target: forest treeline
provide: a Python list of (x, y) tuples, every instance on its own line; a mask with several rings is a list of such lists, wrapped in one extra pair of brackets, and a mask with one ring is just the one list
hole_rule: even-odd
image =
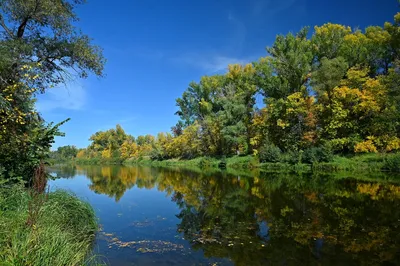
[[(246, 65), (229, 65), (226, 73), (202, 77), (199, 82), (192, 82), (177, 101), (179, 121), (169, 133), (160, 133), (156, 136), (149, 135), (134, 137), (124, 132), (120, 124), (114, 129), (97, 132), (90, 137), (91, 144), (85, 149), (76, 150), (71, 156), (81, 159), (112, 159), (119, 160), (147, 158), (162, 160), (174, 158), (190, 159), (202, 156), (218, 157), (240, 155), (257, 155), (261, 161), (270, 162), (286, 161), (294, 163), (301, 162), (329, 161), (333, 154), (380, 153), (394, 153), (400, 149), (400, 13), (397, 13), (393, 22), (387, 22), (382, 26), (371, 26), (362, 31), (342, 25), (329, 23), (315, 27), (312, 33), (306, 26), (296, 34), (278, 35), (272, 46), (267, 48), (267, 56)], [(256, 104), (256, 98), (263, 98), (263, 104)], [(56, 151), (52, 156), (60, 156)]]

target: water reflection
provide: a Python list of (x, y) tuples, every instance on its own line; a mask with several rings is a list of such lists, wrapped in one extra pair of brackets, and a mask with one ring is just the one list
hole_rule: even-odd
[(230, 173), (215, 171), (208, 172), (145, 167), (93, 166), (82, 167), (76, 166), (75, 171), (86, 175), (91, 181), (90, 189), (96, 193), (105, 194), (119, 202), (126, 191), (134, 187), (164, 191), (179, 207), (177, 231), (181, 232), (194, 250), (202, 250), (206, 257), (228, 258), (236, 265), (365, 265), (398, 265), (400, 261), (400, 184), (379, 178), (380, 181), (366, 181), (369, 177), (363, 176), (364, 180), (319, 174), (267, 173)]

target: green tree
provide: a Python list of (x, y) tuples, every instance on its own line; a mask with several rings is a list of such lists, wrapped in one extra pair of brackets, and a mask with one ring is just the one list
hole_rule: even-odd
[(0, 24), (3, 30), (0, 41), (0, 50), (8, 52), (3, 67), (7, 68), (8, 72), (2, 72), (2, 82), (17, 82), (21, 77), (20, 67), (26, 65), (35, 67), (39, 64), (36, 70), (40, 74), (35, 81), (35, 86), (41, 91), (65, 81), (72, 69), (81, 77), (87, 77), (89, 71), (101, 76), (103, 72), (104, 59), (100, 48), (91, 44), (90, 37), (81, 33), (73, 24), (78, 19), (75, 12), (76, 6), (85, 2), (84, 0), (5, 0), (0, 3), (1, 14), (0, 19)]
[(50, 147), (56, 135), (60, 135), (58, 125), (46, 124), (36, 111), (34, 106), (36, 93), (43, 92), (49, 88), (68, 81), (71, 71), (75, 71), (80, 77), (87, 77), (88, 73), (92, 72), (99, 76), (102, 76), (104, 61), (100, 48), (91, 44), (89, 37), (81, 33), (73, 24), (77, 19), (75, 12), (76, 5), (84, 3), (84, 0), (61, 0), (57, 1), (45, 0), (5, 0), (0, 2), (0, 50), (2, 55), (0, 59), (0, 122), (1, 129), (0, 138), (0, 157), (1, 167), (5, 169), (7, 177), (21, 177), (28, 181), (32, 178), (35, 168), (49, 157)]

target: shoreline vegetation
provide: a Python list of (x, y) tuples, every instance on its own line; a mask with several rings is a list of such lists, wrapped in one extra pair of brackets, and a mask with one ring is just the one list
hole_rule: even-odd
[(59, 190), (53, 192), (37, 194), (32, 189), (28, 189), (23, 186), (15, 185), (8, 188), (0, 188), (0, 259), (1, 265), (53, 265), (57, 266), (68, 265), (93, 265), (97, 264), (95, 257), (91, 254), (96, 233), (98, 229), (97, 218), (91, 205), (81, 200), (71, 193)]
[(153, 160), (149, 157), (141, 158), (137, 159), (133, 158), (125, 160), (115, 159), (111, 160), (102, 158), (80, 159), (76, 159), (60, 161), (51, 161), (55, 164), (66, 164), (89, 165), (134, 165), (145, 166), (195, 168), (205, 170), (212, 169), (252, 170), (258, 170), (267, 172), (272, 171), (284, 172), (289, 171), (316, 172), (326, 171), (333, 172), (377, 172), (400, 173), (400, 153), (392, 154), (366, 154), (349, 157), (334, 156), (330, 162), (322, 162), (308, 163), (302, 162), (292, 163), (283, 160), (279, 162), (261, 162), (257, 156), (238, 156), (227, 158), (223, 158), (201, 157), (189, 160), (179, 159), (170, 159), (161, 161)]

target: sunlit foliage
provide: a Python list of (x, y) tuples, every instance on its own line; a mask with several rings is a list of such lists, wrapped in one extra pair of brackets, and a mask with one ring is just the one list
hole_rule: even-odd
[[(314, 162), (316, 153), (325, 154), (324, 158), (332, 158), (330, 151), (340, 154), (391, 152), (400, 150), (400, 69), (399, 65), (400, 55), (400, 14), (396, 14), (393, 22), (386, 22), (383, 27), (371, 26), (364, 30), (352, 29), (348, 26), (330, 23), (315, 27), (311, 35), (308, 28), (303, 28), (296, 34), (278, 35), (272, 46), (267, 48), (268, 55), (251, 64), (227, 66), (227, 73), (202, 77), (199, 82), (192, 82), (176, 102), (178, 109), (176, 113), (180, 119), (170, 133), (161, 133), (156, 137), (140, 136), (135, 139), (127, 136), (121, 141), (116, 140), (114, 131), (99, 132), (91, 137), (92, 143), (86, 152), (86, 157), (100, 157), (104, 159), (116, 157), (127, 159), (149, 158), (155, 160), (178, 158), (189, 159), (200, 156), (211, 156), (218, 157), (238, 155), (257, 155), (261, 152), (268, 157), (261, 160), (279, 161), (284, 158), (291, 162)], [(290, 154), (283, 156), (279, 153)]]

